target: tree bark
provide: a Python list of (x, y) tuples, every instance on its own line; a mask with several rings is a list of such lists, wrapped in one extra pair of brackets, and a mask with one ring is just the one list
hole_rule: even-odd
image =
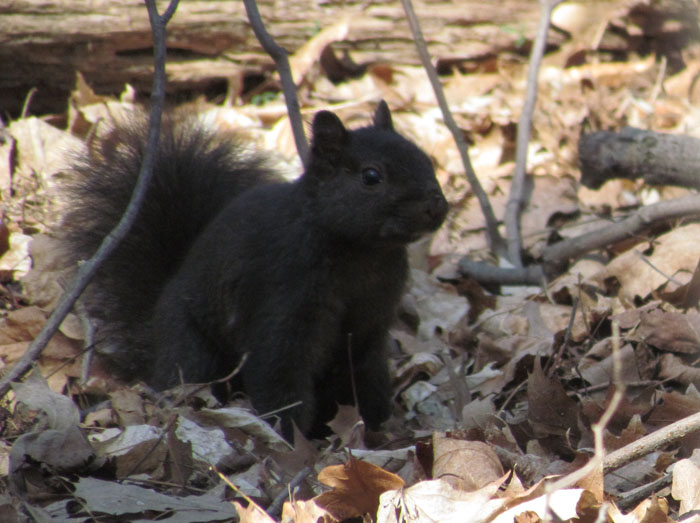
[(692, 188), (700, 188), (700, 140), (689, 136), (659, 133), (628, 127), (617, 133), (605, 131), (595, 132), (582, 136), (579, 142), (579, 154), (581, 170), (581, 183), (590, 188), (597, 189), (607, 181), (614, 178), (641, 179), (651, 185), (671, 185)]

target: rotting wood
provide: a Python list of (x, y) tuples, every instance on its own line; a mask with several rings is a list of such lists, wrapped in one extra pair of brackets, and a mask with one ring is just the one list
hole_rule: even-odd
[[(60, 110), (75, 84), (76, 71), (80, 71), (90, 86), (99, 94), (117, 94), (127, 82), (143, 93), (149, 93), (152, 74), (151, 40), (145, 8), (141, 0), (19, 0), (0, 7), (0, 109), (16, 116), (31, 88), (37, 88), (30, 107), (36, 113)], [(271, 73), (273, 63), (261, 49), (250, 28), (241, 2), (192, 0), (181, 3), (168, 29), (168, 65), (176, 74), (169, 73), (169, 92), (193, 89), (203, 91), (223, 82), (236, 84), (247, 76)], [(292, 53), (321, 29), (348, 15), (350, 23), (347, 39), (337, 44), (338, 50), (348, 50), (358, 63), (384, 62), (419, 64), (406, 20), (398, 3), (384, 0), (371, 3), (303, 0), (260, 0), (259, 6), (267, 27), (279, 43)], [(522, 38), (534, 34), (537, 18), (537, 3), (521, 0), (509, 0), (494, 3), (472, 0), (456, 4), (447, 0), (430, 1), (422, 0), (415, 5), (425, 27), (427, 42), (435, 56), (448, 56), (453, 60), (476, 60), (503, 50), (517, 50)]]
[(598, 189), (607, 181), (616, 178), (640, 179), (651, 185), (671, 185), (690, 188), (700, 188), (700, 173), (698, 169), (700, 162), (700, 140), (691, 136), (660, 133), (627, 127), (618, 132), (599, 131), (582, 136), (579, 142), (579, 154), (581, 170), (581, 183), (589, 188)]

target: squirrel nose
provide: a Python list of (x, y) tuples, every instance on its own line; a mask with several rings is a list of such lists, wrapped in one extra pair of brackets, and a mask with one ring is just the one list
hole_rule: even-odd
[(448, 205), (444, 196), (441, 192), (437, 191), (432, 194), (431, 198), (427, 203), (425, 211), (429, 219), (438, 226), (443, 222), (448, 210)]

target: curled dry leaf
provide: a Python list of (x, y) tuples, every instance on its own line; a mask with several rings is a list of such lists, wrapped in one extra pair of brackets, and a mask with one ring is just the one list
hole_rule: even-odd
[(32, 372), (23, 383), (13, 383), (12, 388), (16, 396), (16, 400), (30, 409), (40, 411), (44, 414), (48, 428), (62, 430), (78, 425), (80, 421), (80, 413), (77, 406), (67, 397), (52, 391), (43, 377), (37, 372)]
[(299, 49), (294, 54), (289, 60), (293, 77), (296, 82), (300, 82), (303, 78), (311, 69), (314, 63), (318, 63), (321, 54), (325, 47), (336, 41), (343, 40), (347, 35), (349, 24), (348, 18), (343, 18), (342, 20), (322, 30)]
[(432, 476), (444, 480), (455, 488), (464, 491), (474, 491), (479, 489), (503, 476), (504, 472), (498, 457), (489, 445), (480, 441), (470, 441), (452, 438), (443, 433), (434, 433), (433, 438), (433, 450), (434, 458)]
[(399, 489), (404, 486), (404, 481), (398, 476), (372, 464), (352, 458), (345, 464), (326, 467), (318, 474), (318, 480), (333, 489), (314, 498), (317, 505), (325, 509), (337, 519), (342, 520), (353, 517), (361, 517), (366, 514), (375, 515), (379, 506), (379, 498), (382, 493), (391, 490)]

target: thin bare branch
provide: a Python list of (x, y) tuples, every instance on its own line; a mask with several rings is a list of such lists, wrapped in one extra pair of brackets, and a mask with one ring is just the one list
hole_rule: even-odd
[(667, 445), (672, 444), (678, 441), (689, 434), (700, 431), (700, 413), (696, 413), (673, 423), (635, 441), (623, 447), (612, 452), (605, 458), (604, 465), (604, 472), (608, 472), (619, 468), (654, 451)]
[(297, 150), (303, 164), (307, 163), (309, 145), (305, 135), (296, 90), (286, 50), (277, 44), (272, 37), (266, 30), (257, 6), (256, 0), (244, 0), (243, 2), (252, 28), (258, 40), (267, 53), (273, 58), (277, 70), (280, 77), (288, 114)]
[(463, 163), (467, 179), (479, 203), (486, 222), (487, 240), (492, 251), (499, 254), (505, 250), (505, 244), (498, 230), (498, 223), (488, 198), (480, 183), (469, 158), (467, 145), (461, 130), (457, 125), (448, 106), (441, 83), (432, 62), (418, 21), (413, 8), (411, 0), (401, 0), (403, 5), (420, 59), (430, 81), (446, 125), (452, 134), (455, 141)]
[(497, 267), (487, 263), (474, 261), (464, 258), (459, 262), (459, 269), (462, 274), (470, 276), (480, 282), (515, 285), (539, 285), (545, 278), (550, 279), (557, 276), (565, 269), (569, 262), (587, 253), (603, 248), (641, 233), (652, 225), (676, 220), (700, 217), (700, 195), (692, 195), (686, 197), (663, 201), (640, 208), (622, 220), (605, 225), (593, 232), (558, 242), (545, 248), (542, 253), (542, 264), (518, 268), (509, 268)]
[(666, 221), (700, 216), (700, 195), (692, 195), (676, 199), (656, 203), (641, 208), (625, 219), (590, 233), (556, 243), (546, 248), (543, 253), (542, 257), (547, 273), (564, 265), (570, 260), (575, 259), (584, 254), (630, 237), (649, 227), (651, 224)]
[(473, 278), (481, 283), (489, 284), (512, 285), (542, 285), (545, 281), (545, 275), (541, 265), (537, 265), (515, 268), (498, 267), (490, 263), (480, 262), (471, 260), (464, 256), (459, 262), (459, 267), (460, 273)]
[(527, 152), (530, 139), (532, 116), (537, 98), (538, 79), (539, 71), (549, 29), (552, 10), (562, 0), (540, 0), (541, 7), (540, 22), (530, 55), (529, 67), (525, 100), (522, 112), (518, 123), (516, 145), (516, 162), (504, 219), (506, 230), (508, 258), (516, 267), (522, 267), (521, 251), (522, 241), (520, 227), (520, 215), (524, 202), (524, 194), (527, 160)]
[(129, 204), (117, 226), (107, 235), (93, 257), (79, 267), (77, 274), (68, 290), (64, 294), (42, 330), (22, 357), (0, 381), (0, 397), (6, 395), (10, 388), (12, 382), (18, 380), (28, 372), (90, 281), (99, 268), (127, 234), (133, 223), (139, 208), (144, 198), (152, 174), (153, 160), (160, 132), (160, 125), (165, 96), (165, 85), (166, 25), (176, 10), (179, 0), (172, 0), (162, 16), (158, 14), (155, 0), (145, 0), (151, 25), (154, 45), (154, 74), (147, 146), (140, 172), (138, 181)]
[(613, 377), (614, 393), (608, 405), (599, 420), (592, 427), (594, 438), (594, 456), (582, 467), (554, 482), (547, 485), (547, 491), (550, 492), (574, 486), (584, 478), (595, 472), (598, 467), (602, 468), (606, 459), (603, 439), (604, 431), (618, 407), (624, 395), (625, 388), (621, 378), (622, 361), (620, 353), (620, 342), (619, 327), (617, 323), (613, 322), (612, 350), (613, 368)]

